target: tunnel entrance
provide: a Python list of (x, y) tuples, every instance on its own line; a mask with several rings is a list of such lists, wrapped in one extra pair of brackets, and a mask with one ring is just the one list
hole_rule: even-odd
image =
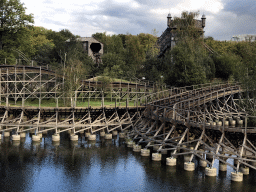
[(101, 50), (101, 44), (99, 43), (92, 43), (90, 46), (90, 50), (91, 48), (92, 52), (97, 53)]

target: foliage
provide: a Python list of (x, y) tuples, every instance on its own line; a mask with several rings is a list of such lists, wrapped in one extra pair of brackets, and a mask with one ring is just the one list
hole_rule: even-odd
[(98, 70), (98, 75), (103, 74), (108, 76), (120, 78), (121, 77), (131, 78), (136, 77), (141, 77), (144, 75), (139, 71), (142, 71), (146, 60), (147, 59), (154, 57), (158, 54), (158, 50), (156, 46), (157, 37), (153, 36), (154, 35), (146, 34), (142, 33), (136, 36), (128, 34), (126, 35), (121, 34), (117, 35), (111, 35), (113, 36), (107, 35), (105, 31), (104, 33), (99, 33), (93, 34), (93, 37), (104, 44), (104, 54), (102, 58), (103, 64)]
[[(0, 0), (0, 8), (1, 6), (0, 13), (0, 24), (1, 22), (0, 31), (0, 50), (4, 48), (5, 46), (9, 45), (9, 43), (5, 42), (11, 40), (6, 37), (12, 35), (16, 36), (16, 35), (19, 31), (21, 29), (28, 26), (33, 23), (33, 16), (32, 14), (26, 15), (25, 13), (25, 9), (26, 9), (22, 3), (21, 4), (19, 0)], [(11, 39), (14, 40), (12, 37)]]
[(85, 67), (84, 69), (83, 64), (80, 60), (76, 59), (71, 59), (67, 61), (67, 65), (64, 70), (65, 78), (65, 83), (64, 91), (65, 105), (70, 107), (72, 99), (74, 91), (78, 89), (81, 84), (81, 81), (85, 75)]
[(123, 77), (124, 73), (123, 69), (125, 65), (125, 62), (121, 55), (120, 55), (116, 53), (108, 53), (104, 55), (103, 55), (102, 59), (103, 63), (102, 65), (103, 69), (107, 75), (113, 78), (119, 78)]
[(207, 54), (203, 46), (203, 41), (200, 30), (202, 30), (195, 25), (195, 18), (199, 13), (193, 13), (183, 12), (181, 18), (174, 18), (173, 24), (178, 28), (175, 32), (176, 45), (166, 56), (163, 60), (163, 65), (168, 70), (165, 70), (165, 82), (170, 85), (182, 86), (196, 84), (204, 83), (208, 80), (206, 79), (214, 77), (213, 73), (215, 69), (213, 63), (211, 59)]
[(213, 58), (215, 64), (216, 72), (216, 76), (217, 78), (221, 78), (225, 80), (228, 80), (230, 76), (234, 75), (235, 73), (235, 71), (240, 65), (239, 59), (235, 55), (231, 54), (227, 54), (225, 53), (221, 55), (215, 55)]
[(110, 83), (114, 80), (113, 79), (105, 75), (101, 76), (99, 76), (98, 79), (98, 81), (101, 83), (98, 85), (100, 89), (104, 92), (106, 92), (108, 87), (110, 87)]
[(177, 28), (175, 32), (175, 36), (176, 40), (180, 41), (181, 40), (185, 37), (192, 38), (196, 38), (196, 39), (200, 38), (202, 34), (201, 29), (196, 26), (196, 22), (195, 18), (199, 15), (199, 12), (182, 12), (182, 14), (180, 18), (179, 17), (175, 17), (173, 21), (173, 25)]
[(195, 45), (195, 42), (191, 41), (188, 44), (188, 40), (185, 42), (181, 42), (176, 45), (171, 52), (172, 60), (172, 62), (168, 61), (169, 60), (164, 60), (165, 65), (171, 65), (171, 71), (169, 75), (166, 79), (167, 84), (182, 86), (188, 85), (205, 83), (206, 81), (206, 67), (204, 62), (206, 59), (207, 55), (204, 54), (204, 51), (200, 45)]

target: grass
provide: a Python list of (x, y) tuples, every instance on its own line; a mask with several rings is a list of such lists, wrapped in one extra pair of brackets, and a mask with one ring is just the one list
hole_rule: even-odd
[[(57, 107), (55, 99), (45, 99), (41, 101), (41, 107)], [(37, 99), (27, 99), (24, 104), (27, 107), (39, 107), (39, 100)], [(94, 108), (97, 108), (102, 106), (102, 102), (100, 99), (94, 100), (96, 99), (92, 99), (91, 101), (90, 99), (90, 106)], [(115, 107), (115, 100), (114, 98), (112, 102), (111, 99), (105, 99), (104, 103), (104, 107)], [(79, 100), (78, 100), (76, 104), (76, 107), (88, 107), (88, 100), (83, 100), (85, 101)], [(10, 106), (22, 106), (22, 101), (20, 100), (17, 101), (15, 105), (15, 102), (11, 100), (9, 102)], [(116, 104), (117, 107), (125, 107), (126, 105), (125, 99), (119, 103), (118, 101)], [(60, 107), (64, 107), (64, 103), (62, 99), (59, 99), (58, 102), (58, 106)], [(130, 101), (128, 107), (132, 107), (137, 105), (136, 104), (133, 100), (131, 103)]]
[(128, 80), (114, 78), (99, 76), (92, 78), (86, 80), (88, 81), (92, 81), (96, 82), (100, 81), (104, 78), (110, 81), (111, 82), (116, 82), (131, 83), (137, 83), (135, 81), (131, 81), (131, 82)]

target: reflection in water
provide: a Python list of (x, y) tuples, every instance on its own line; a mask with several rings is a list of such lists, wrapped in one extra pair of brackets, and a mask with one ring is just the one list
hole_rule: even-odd
[[(165, 155), (161, 162), (154, 162), (148, 157), (143, 157), (138, 153), (133, 152), (131, 148), (126, 148), (124, 144), (124, 140), (119, 140), (117, 136), (114, 140), (107, 140), (97, 137), (97, 141), (89, 141), (80, 136), (78, 141), (73, 142), (69, 142), (67, 134), (61, 133), (61, 138), (60, 142), (51, 142), (51, 134), (43, 135), (41, 142), (31, 142), (31, 135), (27, 134), (26, 138), (18, 142), (13, 142), (8, 138), (2, 138), (0, 148), (0, 191), (80, 191), (181, 191), (253, 191), (255, 188), (256, 178), (255, 180), (256, 172), (250, 169), (250, 175), (245, 177), (242, 183), (231, 182), (230, 169), (226, 172), (219, 172), (217, 177), (209, 177), (205, 176), (204, 169), (198, 166), (198, 159), (193, 160), (196, 165), (196, 170), (192, 172), (184, 171), (183, 161), (183, 157), (177, 158), (177, 167), (169, 167), (165, 165)], [(218, 169), (218, 163), (213, 165)]]

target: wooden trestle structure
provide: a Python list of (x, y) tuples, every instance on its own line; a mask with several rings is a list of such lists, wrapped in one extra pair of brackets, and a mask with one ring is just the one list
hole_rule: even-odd
[[(250, 167), (256, 170), (256, 149), (255, 145), (256, 127), (249, 127), (247, 123), (251, 118), (241, 106), (238, 102), (242, 102), (241, 97), (241, 89), (239, 85), (226, 84), (228, 85), (222, 85), (208, 86), (197, 89), (187, 90), (182, 89), (179, 93), (148, 103), (145, 110), (138, 121), (134, 124), (134, 128), (129, 134), (130, 138), (137, 142), (137, 145), (141, 145), (147, 149), (152, 147), (159, 153), (169, 152), (171, 157), (176, 157), (180, 155), (190, 155), (190, 163), (195, 156), (206, 162), (211, 168), (216, 158), (221, 163), (228, 165), (238, 171), (240, 165)], [(227, 161), (228, 157), (238, 163), (236, 166)]]
[(89, 132), (93, 134), (99, 131), (106, 131), (108, 134), (114, 130), (118, 130), (123, 131), (132, 127), (134, 122), (139, 116), (144, 107), (140, 108), (113, 108), (115, 109), (103, 108), (96, 109), (88, 108), (70, 108), (66, 107), (58, 108), (30, 108), (8, 107), (4, 107), (0, 109), (1, 121), (0, 125), (2, 129), (1, 131), (5, 132), (14, 130), (14, 134), (17, 134), (31, 130), (35, 130), (35, 134), (46, 132), (52, 130), (57, 134), (70, 130), (72, 134), (81, 133), (85, 131)]
[[(72, 134), (87, 131), (93, 133), (101, 131), (111, 132), (115, 130), (123, 131), (128, 130), (127, 137), (135, 141), (146, 148), (152, 147), (159, 152), (168, 152), (172, 157), (176, 157), (180, 155), (190, 155), (190, 163), (195, 156), (206, 162), (211, 167), (216, 159), (238, 171), (240, 165), (250, 167), (256, 170), (256, 153), (255, 140), (256, 128), (250, 124), (253, 117), (249, 116), (242, 104), (241, 94), (243, 91), (239, 85), (235, 84), (219, 84), (215, 85), (211, 84), (179, 88), (174, 88), (167, 90), (153, 93), (148, 91), (151, 86), (135, 83), (127, 83), (111, 84), (112, 93), (118, 92), (114, 97), (122, 98), (125, 94), (136, 101), (136, 107), (128, 107), (126, 98), (126, 107), (122, 108), (118, 108), (116, 104), (114, 108), (104, 108), (104, 98), (102, 107), (97, 109), (88, 108), (70, 107), (58, 107), (58, 102), (56, 102), (56, 107), (48, 108), (40, 106), (40, 100), (52, 98), (56, 99), (61, 98), (62, 94), (60, 88), (64, 85), (57, 78), (64, 79), (52, 71), (40, 67), (18, 66), (0, 66), (0, 98), (1, 102), (0, 109), (0, 130), (4, 132), (13, 132), (13, 134), (17, 134), (30, 130), (35, 130), (35, 134), (54, 130), (56, 134), (70, 130)], [(98, 82), (83, 81), (80, 88), (73, 93), (75, 102), (80, 96), (82, 98), (103, 97), (96, 94), (105, 94), (97, 87)], [(25, 107), (24, 100), (29, 98), (34, 98), (39, 99), (39, 107)], [(9, 105), (9, 99), (14, 99), (15, 104), (17, 100), (22, 99), (22, 106), (16, 107)], [(236, 166), (228, 162), (227, 159), (234, 159), (234, 161), (238, 161)], [(254, 109), (254, 103), (251, 103)], [(209, 160), (207, 157), (213, 157)]]
[[(58, 100), (63, 99), (63, 93), (65, 81), (65, 76), (56, 73), (48, 68), (33, 66), (4, 65), (3, 65), (0, 65), (0, 104), (12, 100), (14, 100), (16, 106), (18, 100), (22, 100), (24, 102), (29, 99), (35, 100), (35, 99), (39, 100), (39, 106), (43, 100), (47, 100), (51, 99)], [(73, 102), (89, 102), (93, 99), (100, 99), (104, 98), (114, 102), (116, 99), (120, 106), (122, 102), (130, 101), (145, 100), (145, 97), (151, 93), (156, 92), (160, 89), (163, 90), (163, 86), (157, 85), (153, 83), (146, 81), (135, 79), (137, 80), (125, 80), (118, 82), (112, 82), (105, 84), (100, 81), (99, 82), (97, 77), (81, 81), (81, 86), (73, 92), (72, 98)]]

